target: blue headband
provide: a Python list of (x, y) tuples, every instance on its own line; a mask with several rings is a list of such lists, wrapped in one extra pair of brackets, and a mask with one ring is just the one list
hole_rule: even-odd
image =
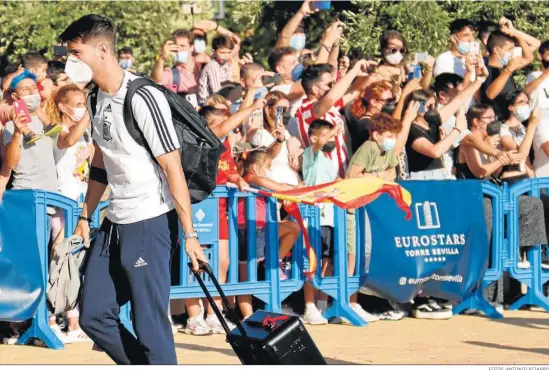
[(22, 80), (27, 79), (31, 79), (36, 82), (37, 80), (36, 75), (31, 72), (28, 70), (23, 70), (25, 71), (13, 78), (9, 86), (9, 92), (13, 92), (17, 86)]

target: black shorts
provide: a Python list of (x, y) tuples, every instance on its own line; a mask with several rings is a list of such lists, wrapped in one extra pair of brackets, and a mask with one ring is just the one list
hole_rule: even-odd
[[(259, 262), (265, 259), (266, 235), (265, 229), (255, 229), (256, 237), (256, 258)], [(248, 258), (247, 251), (248, 253), (247, 229), (238, 230), (238, 235), (239, 257), (239, 262), (247, 262)]]
[(334, 251), (334, 228), (330, 226), (322, 226), (321, 229), (322, 256), (324, 258), (328, 258), (332, 259)]

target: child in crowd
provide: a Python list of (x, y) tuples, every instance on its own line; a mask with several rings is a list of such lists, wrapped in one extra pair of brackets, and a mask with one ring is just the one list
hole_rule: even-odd
[[(369, 139), (361, 145), (351, 159), (346, 176), (346, 178), (353, 178), (369, 176), (382, 178), (383, 180), (393, 182), (396, 178), (396, 168), (399, 163), (398, 156), (402, 148), (402, 143), (397, 146), (397, 137), (402, 130), (403, 126), (402, 122), (385, 113), (378, 113), (373, 116), (369, 126)], [(378, 315), (370, 314), (360, 308), (357, 313), (362, 312), (369, 318), (363, 317), (366, 321), (375, 321), (380, 319), (393, 320), (400, 320), (405, 316), (404, 312), (399, 310), (395, 310), (389, 302), (374, 296), (367, 295), (367, 301), (368, 305), (367, 310), (378, 313)], [(351, 305), (354, 307), (360, 307), (357, 302), (357, 294), (355, 293), (351, 298)], [(354, 274), (354, 264), (349, 263), (349, 275)]]
[[(272, 158), (264, 151), (255, 151), (248, 154), (244, 162), (244, 171), (243, 178), (249, 184), (256, 187), (261, 187), (271, 191), (281, 191), (291, 189), (295, 187), (289, 185), (277, 183), (267, 178), (266, 176), (271, 166)], [(243, 199), (238, 201), (238, 219), (239, 263), (240, 267), (239, 275), (240, 281), (247, 281), (248, 277), (247, 264), (247, 237), (248, 233), (245, 208), (245, 202)], [(265, 230), (267, 214), (266, 209), (266, 200), (259, 196), (256, 200), (256, 256), (259, 263), (265, 259)], [(289, 220), (283, 220), (279, 222), (279, 256), (283, 257), (291, 250), (300, 234), (300, 229), (297, 223)], [(253, 312), (251, 296), (239, 296), (239, 307), (244, 318), (251, 316)], [(281, 268), (280, 275), (281, 281), (287, 278)]]
[[(331, 123), (321, 119), (317, 119), (311, 123), (308, 129), (309, 141), (313, 144), (306, 149), (302, 155), (302, 170), (304, 181), (307, 186), (311, 186), (318, 185), (335, 181), (338, 177), (338, 167), (331, 159), (335, 145), (335, 131)], [(332, 275), (332, 264), (334, 245), (334, 216), (333, 205), (329, 204), (320, 204), (321, 222), (322, 262), (322, 277)], [(317, 305), (315, 305), (315, 289), (308, 281), (304, 286), (305, 307), (304, 322), (311, 325), (320, 325), (328, 323), (327, 319), (320, 313), (327, 311), (327, 295), (319, 291)]]

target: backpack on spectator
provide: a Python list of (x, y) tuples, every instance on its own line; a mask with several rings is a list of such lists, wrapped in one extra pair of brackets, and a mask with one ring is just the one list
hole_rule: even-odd
[[(129, 84), (124, 103), (124, 122), (129, 133), (138, 144), (146, 148), (156, 162), (149, 146), (135, 120), (131, 107), (131, 99), (138, 89), (151, 86), (161, 91), (167, 99), (171, 109), (173, 124), (179, 140), (181, 161), (192, 203), (197, 203), (207, 198), (215, 189), (219, 158), (225, 150), (224, 146), (208, 127), (203, 119), (186, 99), (164, 87), (146, 78), (139, 78), (134, 80)], [(97, 100), (98, 87), (94, 87), (90, 92), (89, 97), (92, 114), (95, 115)]]

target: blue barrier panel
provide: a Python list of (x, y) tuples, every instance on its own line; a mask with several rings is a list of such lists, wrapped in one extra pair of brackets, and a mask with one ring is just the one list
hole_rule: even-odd
[(47, 288), (49, 265), (48, 245), (50, 232), (46, 229), (50, 226), (48, 221), (47, 210), (48, 207), (54, 207), (65, 211), (65, 231), (67, 235), (74, 230), (75, 224), (75, 219), (78, 214), (78, 205), (76, 201), (57, 194), (41, 191), (21, 190), (27, 192), (34, 200), (34, 212), (33, 217), (35, 220), (38, 248), (38, 254), (40, 258), (43, 289), (40, 298), (38, 308), (29, 328), (18, 340), (17, 344), (25, 344), (34, 338), (41, 340), (47, 347), (55, 349), (60, 349), (64, 348), (63, 344), (50, 328), (48, 322), (49, 314), (46, 303), (46, 297), (45, 293)]
[(527, 269), (518, 269), (519, 253), (519, 196), (526, 194), (536, 198), (540, 198), (540, 190), (549, 188), (549, 178), (537, 178), (520, 182), (509, 188), (508, 219), (507, 225), (508, 249), (507, 267), (509, 275), (527, 286), (528, 290), (526, 294), (510, 306), (508, 310), (516, 310), (525, 305), (535, 305), (541, 307), (549, 312), (549, 299), (543, 294), (543, 284), (549, 281), (549, 272), (542, 269), (541, 264), (541, 245), (533, 246), (528, 253), (528, 260), (531, 266)]
[(0, 321), (8, 321), (20, 322), (32, 318), (36, 313), (44, 288), (41, 271), (41, 263), (37, 248), (38, 242), (36, 225), (34, 221), (35, 204), (32, 191), (10, 191), (5, 193), (0, 205)]
[(483, 203), (482, 183), (478, 181), (407, 181), (401, 183), (412, 195), (412, 219), (408, 222), (391, 202), (389, 197), (383, 196), (367, 206), (372, 232), (372, 248), (371, 261), (366, 282), (367, 287), (387, 298), (399, 302), (408, 302), (421, 292), (426, 295), (456, 301), (464, 298), (482, 278), (487, 267), (488, 259), (488, 242)]
[[(345, 318), (352, 324), (356, 326), (366, 326), (367, 322), (360, 318), (356, 312), (350, 307), (350, 296), (356, 292), (359, 288), (360, 278), (356, 275), (349, 277), (348, 270), (347, 227), (347, 212), (340, 208), (334, 207), (335, 226), (334, 231), (334, 241), (333, 276), (322, 278), (320, 284), (316, 276), (312, 284), (333, 298), (333, 305), (322, 315), (328, 319), (339, 317)], [(357, 227), (357, 251), (356, 256), (359, 261), (356, 270), (360, 271), (364, 258), (358, 258), (363, 253), (359, 251), (365, 245), (359, 246), (363, 239)], [(358, 226), (360, 221), (365, 219), (363, 215), (355, 218)]]
[[(51, 193), (38, 190), (14, 190), (6, 192), (0, 205), (0, 282), (0, 287), (11, 303), (16, 305), (19, 309), (8, 311), (4, 305), (0, 293), (0, 320), (12, 322), (18, 322), (32, 318), (31, 325), (18, 340), (17, 344), (26, 344), (32, 339), (39, 339), (48, 347), (54, 349), (64, 349), (63, 344), (50, 328), (48, 323), (49, 315), (46, 302), (46, 294), (49, 272), (49, 251), (48, 247), (50, 234), (48, 208), (63, 210), (65, 214), (65, 237), (72, 235), (81, 211), (81, 205), (73, 200), (56, 193)], [(92, 217), (94, 227), (99, 225), (100, 211), (107, 206), (109, 202), (102, 202)], [(24, 294), (12, 292), (13, 286), (17, 286), (20, 291), (25, 290)], [(121, 318), (122, 323), (130, 321), (123, 316), (128, 310), (123, 311)], [(16, 246), (19, 256), (11, 253), (16, 249), (12, 248)], [(14, 303), (14, 297), (24, 299)], [(24, 271), (20, 271), (17, 266), (24, 266)], [(4, 270), (7, 278), (3, 279)], [(4, 289), (3, 284), (10, 285)]]
[(507, 251), (504, 247), (504, 206), (503, 202), (507, 191), (507, 187), (501, 188), (488, 182), (482, 182), (483, 194), (491, 200), (492, 210), (492, 222), (491, 243), (490, 247), (492, 252), (491, 261), (491, 266), (486, 272), (481, 283), (479, 283), (474, 291), (467, 295), (465, 299), (458, 306), (453, 309), (453, 314), (458, 314), (469, 309), (478, 310), (484, 313), (488, 317), (495, 319), (503, 318), (502, 314), (496, 311), (495, 307), (487, 301), (484, 295), (484, 289), (493, 282), (498, 280), (502, 277), (505, 267), (505, 262), (507, 258)]
[[(199, 229), (196, 216), (206, 212), (203, 206), (203, 202), (217, 201), (217, 198), (228, 198), (229, 244), (229, 256), (230, 262), (228, 274), (228, 282), (222, 286), (227, 296), (252, 295), (265, 302), (267, 311), (281, 312), (281, 285), (279, 281), (278, 243), (278, 229), (277, 206), (276, 200), (272, 198), (266, 198), (267, 217), (266, 222), (266, 275), (264, 281), (258, 281), (257, 274), (256, 243), (256, 196), (251, 193), (241, 193), (232, 188), (218, 187), (213, 193), (211, 198), (193, 206), (193, 223)], [(237, 223), (238, 209), (237, 203), (239, 199), (246, 199), (248, 261), (246, 266), (248, 270), (248, 282), (238, 282), (238, 227)], [(181, 253), (180, 263), (181, 269), (181, 286), (171, 286), (170, 299), (199, 298), (205, 296), (197, 282), (191, 279), (191, 274), (187, 265), (188, 259), (186, 253)], [(203, 228), (198, 231), (201, 242), (205, 240), (213, 241), (218, 240), (218, 228)], [(215, 203), (207, 203), (207, 212), (213, 212), (213, 222), (217, 223), (218, 212)], [(214, 264), (218, 261), (218, 248), (212, 248), (207, 255)], [(219, 296), (211, 284), (207, 280), (205, 284), (211, 288), (212, 296)], [(184, 241), (181, 237), (181, 247), (184, 251)], [(298, 286), (298, 274), (293, 282)], [(214, 268), (216, 276), (219, 272)]]

